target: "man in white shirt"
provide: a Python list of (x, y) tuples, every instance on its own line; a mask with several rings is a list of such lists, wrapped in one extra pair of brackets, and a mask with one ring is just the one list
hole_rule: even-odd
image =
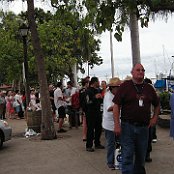
[(22, 109), (22, 99), (20, 93), (19, 95), (19, 90), (16, 90), (14, 93), (14, 98), (13, 107), (14, 107), (17, 114), (17, 119), (20, 119), (24, 117)]
[(62, 91), (62, 83), (60, 82), (57, 83), (57, 88), (54, 92), (54, 102), (58, 112), (59, 118), (58, 133), (62, 133), (67, 131), (62, 128), (64, 122), (64, 118), (66, 117), (65, 109), (66, 103), (64, 99), (64, 97)]
[(72, 107), (71, 99), (72, 95), (76, 93), (76, 89), (77, 88), (73, 87), (73, 83), (70, 81), (68, 81), (67, 84), (67, 89), (65, 91), (67, 105), (68, 109), (69, 121), (69, 126), (70, 130), (74, 125), (73, 123), (75, 123), (75, 113)]

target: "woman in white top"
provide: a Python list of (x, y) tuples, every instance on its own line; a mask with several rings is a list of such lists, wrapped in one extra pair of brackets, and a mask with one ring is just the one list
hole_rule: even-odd
[(109, 84), (108, 83), (109, 89), (106, 93), (105, 93), (103, 105), (103, 120), (102, 125), (105, 130), (105, 134), (107, 150), (107, 164), (109, 168), (113, 169), (115, 168), (114, 164), (114, 160), (115, 144), (115, 139), (114, 124), (113, 107), (114, 103), (112, 101), (114, 97), (115, 93), (116, 95), (117, 90), (121, 83), (121, 81), (119, 78), (115, 77), (116, 78), (111, 78)]

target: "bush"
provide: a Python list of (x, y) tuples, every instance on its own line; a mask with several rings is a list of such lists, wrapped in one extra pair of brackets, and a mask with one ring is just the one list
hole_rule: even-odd
[(162, 109), (170, 110), (170, 106), (169, 102), (170, 98), (170, 93), (166, 91), (162, 92), (159, 94), (160, 98), (160, 102)]

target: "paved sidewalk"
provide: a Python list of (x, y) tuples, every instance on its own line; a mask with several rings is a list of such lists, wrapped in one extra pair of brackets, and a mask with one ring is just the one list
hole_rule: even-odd
[[(122, 173), (118, 170), (111, 170), (107, 168), (106, 163), (106, 150), (97, 150), (92, 153), (85, 151), (85, 144), (82, 140), (82, 130), (81, 126), (78, 130), (74, 128), (66, 133), (59, 134), (59, 138), (55, 140), (45, 141), (47, 140), (41, 140), (37, 137), (28, 139), (23, 136), (26, 126), (25, 120), (9, 120), (9, 124), (13, 127), (13, 137), (11, 141), (4, 143), (4, 148), (0, 152), (0, 174), (66, 174), (118, 174)], [(163, 129), (157, 126), (157, 131), (158, 139), (157, 143), (153, 143), (153, 150), (152, 155), (153, 163), (146, 164), (147, 174), (174, 174), (174, 141), (169, 138), (169, 129)], [(105, 140), (102, 134), (102, 144), (105, 144)], [(55, 127), (57, 128), (57, 124)]]

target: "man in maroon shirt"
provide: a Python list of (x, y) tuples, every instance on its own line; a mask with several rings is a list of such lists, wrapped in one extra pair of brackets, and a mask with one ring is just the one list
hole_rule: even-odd
[[(160, 110), (159, 103), (159, 99), (156, 93), (154, 88), (150, 84), (144, 83), (144, 75), (145, 71), (143, 66), (140, 64), (136, 64), (133, 68), (131, 72), (133, 78), (124, 82), (120, 87), (118, 91), (113, 100), (114, 104), (113, 112), (114, 112), (115, 131), (116, 135), (121, 135), (122, 159), (122, 174), (144, 174), (146, 173), (144, 165), (145, 165), (145, 160), (146, 152), (148, 141), (148, 127), (156, 124), (158, 115)], [(154, 107), (154, 114), (151, 119), (151, 105), (155, 106)], [(121, 112), (121, 124), (120, 121), (120, 110)]]

